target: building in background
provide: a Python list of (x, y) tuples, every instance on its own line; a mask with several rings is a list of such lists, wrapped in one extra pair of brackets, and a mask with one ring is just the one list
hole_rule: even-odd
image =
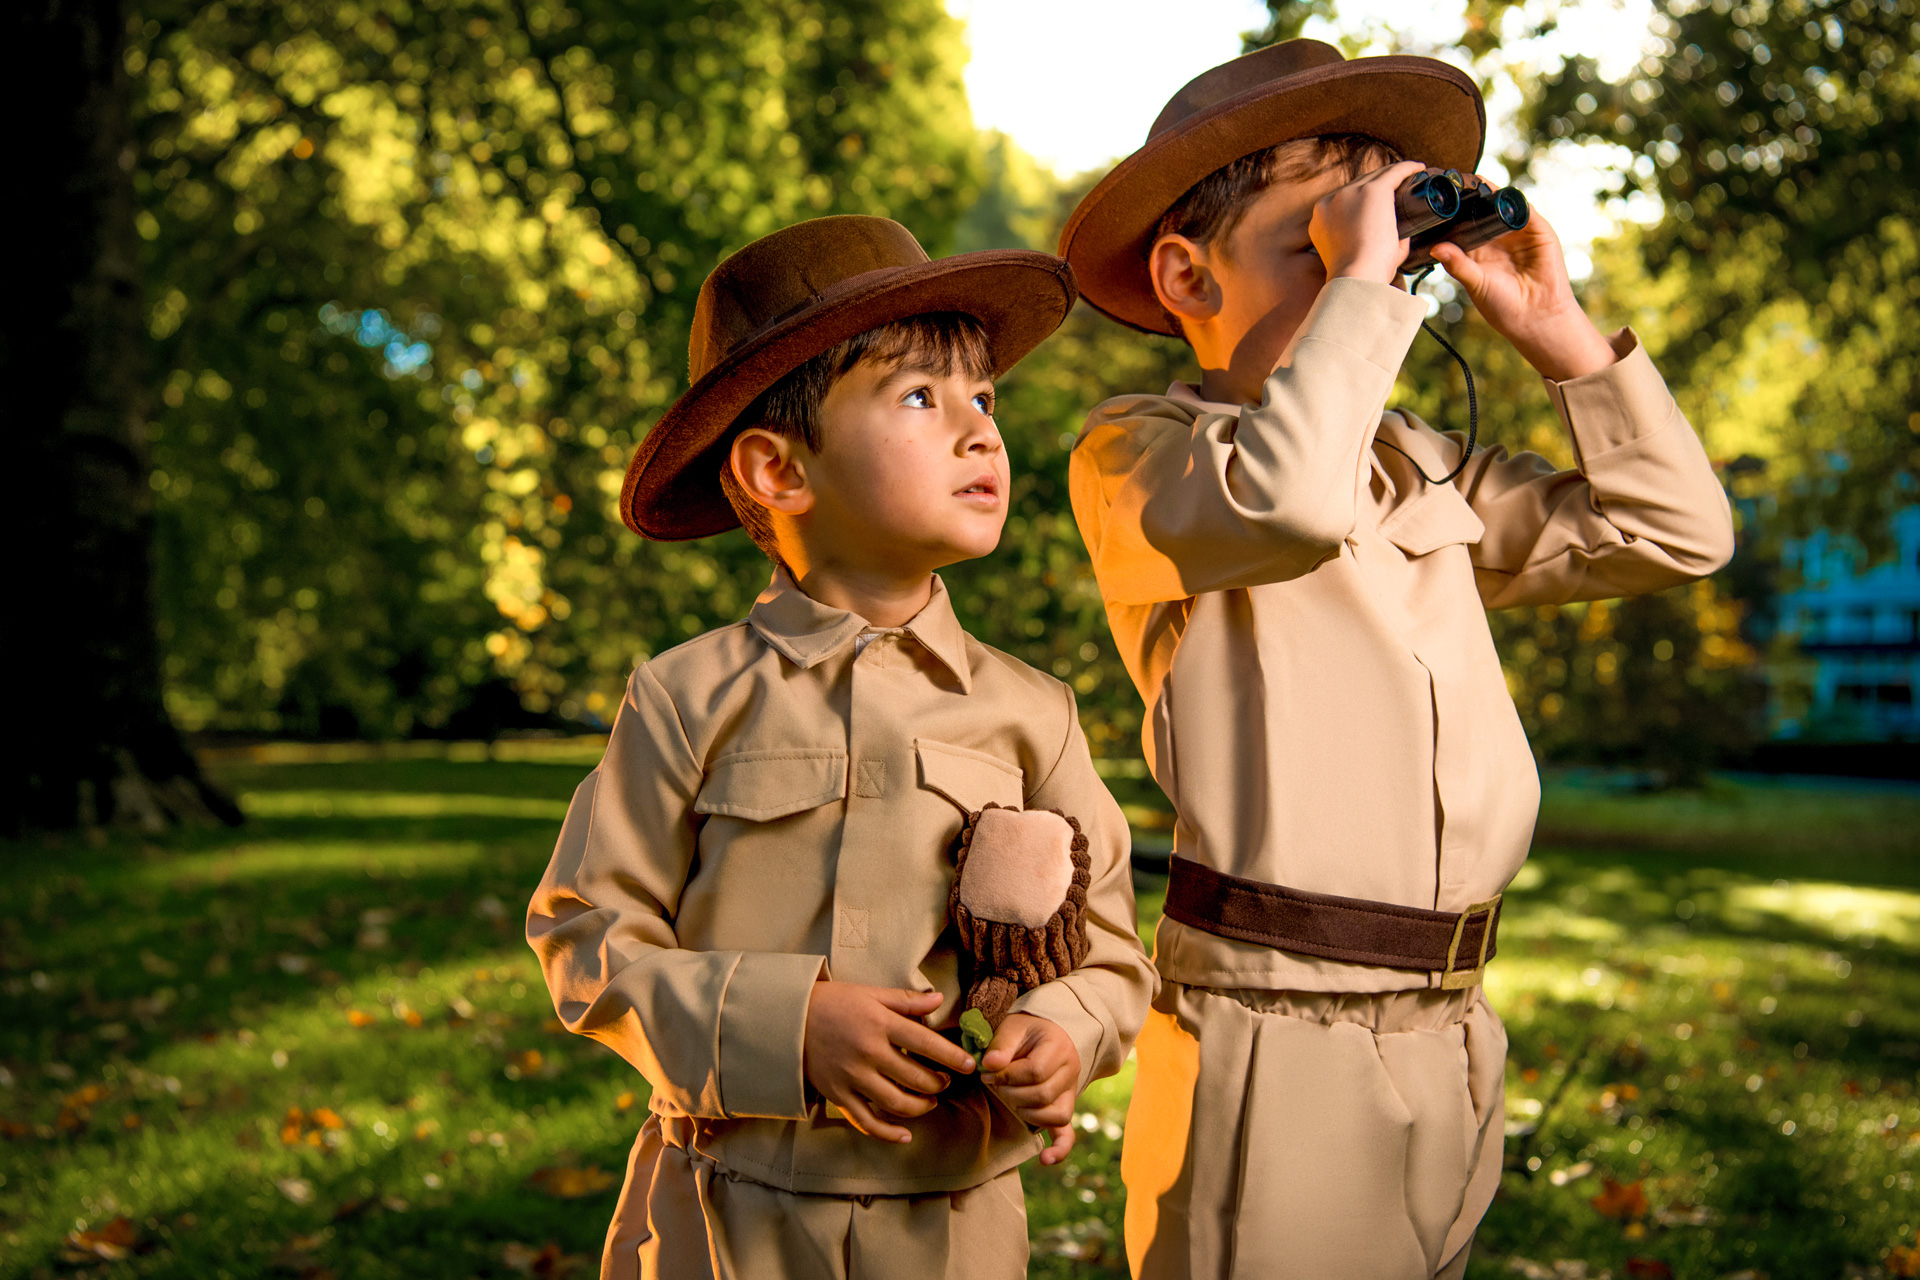
[(1782, 636), (1797, 640), (1797, 651), (1769, 663), (1769, 720), (1774, 738), (1842, 742), (1920, 741), (1920, 708), (1916, 708), (1916, 687), (1920, 685), (1920, 507), (1908, 507), (1894, 516), (1894, 539), (1899, 551), (1894, 561), (1856, 573), (1861, 551), (1850, 539), (1822, 532), (1787, 548), (1788, 564), (1797, 563), (1803, 587), (1778, 597), (1775, 610)]

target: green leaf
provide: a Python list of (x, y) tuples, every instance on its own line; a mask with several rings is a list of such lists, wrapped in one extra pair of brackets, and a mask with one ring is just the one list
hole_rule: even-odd
[(985, 1053), (993, 1038), (993, 1027), (978, 1009), (968, 1009), (960, 1016), (959, 1025), (962, 1032), (961, 1047), (968, 1053), (978, 1059)]

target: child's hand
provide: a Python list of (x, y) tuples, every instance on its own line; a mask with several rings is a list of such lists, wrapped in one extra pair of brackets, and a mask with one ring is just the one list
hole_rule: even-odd
[(964, 1073), (974, 1070), (973, 1058), (919, 1020), (942, 1004), (939, 992), (918, 992), (820, 980), (813, 985), (804, 1030), (804, 1077), (822, 1096), (834, 1103), (861, 1132), (882, 1141), (910, 1143), (911, 1132), (880, 1117), (911, 1118), (926, 1114), (937, 1104), (932, 1095), (946, 1088), (951, 1079), (906, 1057), (906, 1050)]
[(1399, 236), (1394, 204), (1395, 191), (1402, 181), (1426, 167), (1418, 161), (1405, 161), (1379, 169), (1329, 193), (1315, 204), (1307, 232), (1329, 278), (1352, 277), (1393, 284), (1399, 281), (1399, 268), (1409, 252), (1409, 241)]
[(1070, 1122), (1081, 1069), (1080, 1057), (1072, 1039), (1058, 1024), (1032, 1015), (1014, 1012), (1004, 1019), (980, 1064), (982, 1081), (1021, 1119), (1032, 1126), (1054, 1129), (1054, 1143), (1042, 1157), (1043, 1163), (1051, 1164), (1063, 1157), (1072, 1144)]
[(1049, 1130), (1051, 1141), (1049, 1146), (1040, 1153), (1040, 1162), (1044, 1165), (1052, 1165), (1064, 1160), (1073, 1148), (1076, 1136), (1073, 1124), (1069, 1122), (1061, 1125), (1051, 1126)]
[(1434, 258), (1460, 283), (1477, 309), (1543, 376), (1559, 382), (1603, 370), (1615, 362), (1617, 354), (1581, 309), (1572, 288), (1560, 242), (1548, 222), (1535, 209), (1527, 226), (1466, 252), (1447, 242), (1433, 246)]

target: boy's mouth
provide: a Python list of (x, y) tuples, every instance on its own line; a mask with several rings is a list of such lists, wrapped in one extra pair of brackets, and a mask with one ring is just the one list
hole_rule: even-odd
[(955, 492), (957, 497), (997, 501), (999, 488), (997, 478), (991, 475), (983, 475), (967, 486)]

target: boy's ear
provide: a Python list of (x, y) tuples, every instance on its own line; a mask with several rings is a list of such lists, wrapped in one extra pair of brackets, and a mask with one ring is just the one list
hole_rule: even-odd
[(735, 477), (747, 494), (769, 510), (792, 516), (804, 515), (814, 504), (814, 498), (796, 442), (761, 428), (747, 428), (737, 434), (731, 445), (730, 461)]
[(1209, 321), (1220, 312), (1222, 305), (1220, 286), (1211, 268), (1211, 256), (1206, 247), (1178, 234), (1166, 234), (1157, 239), (1149, 253), (1149, 272), (1155, 293), (1162, 307), (1178, 319), (1193, 323)]

